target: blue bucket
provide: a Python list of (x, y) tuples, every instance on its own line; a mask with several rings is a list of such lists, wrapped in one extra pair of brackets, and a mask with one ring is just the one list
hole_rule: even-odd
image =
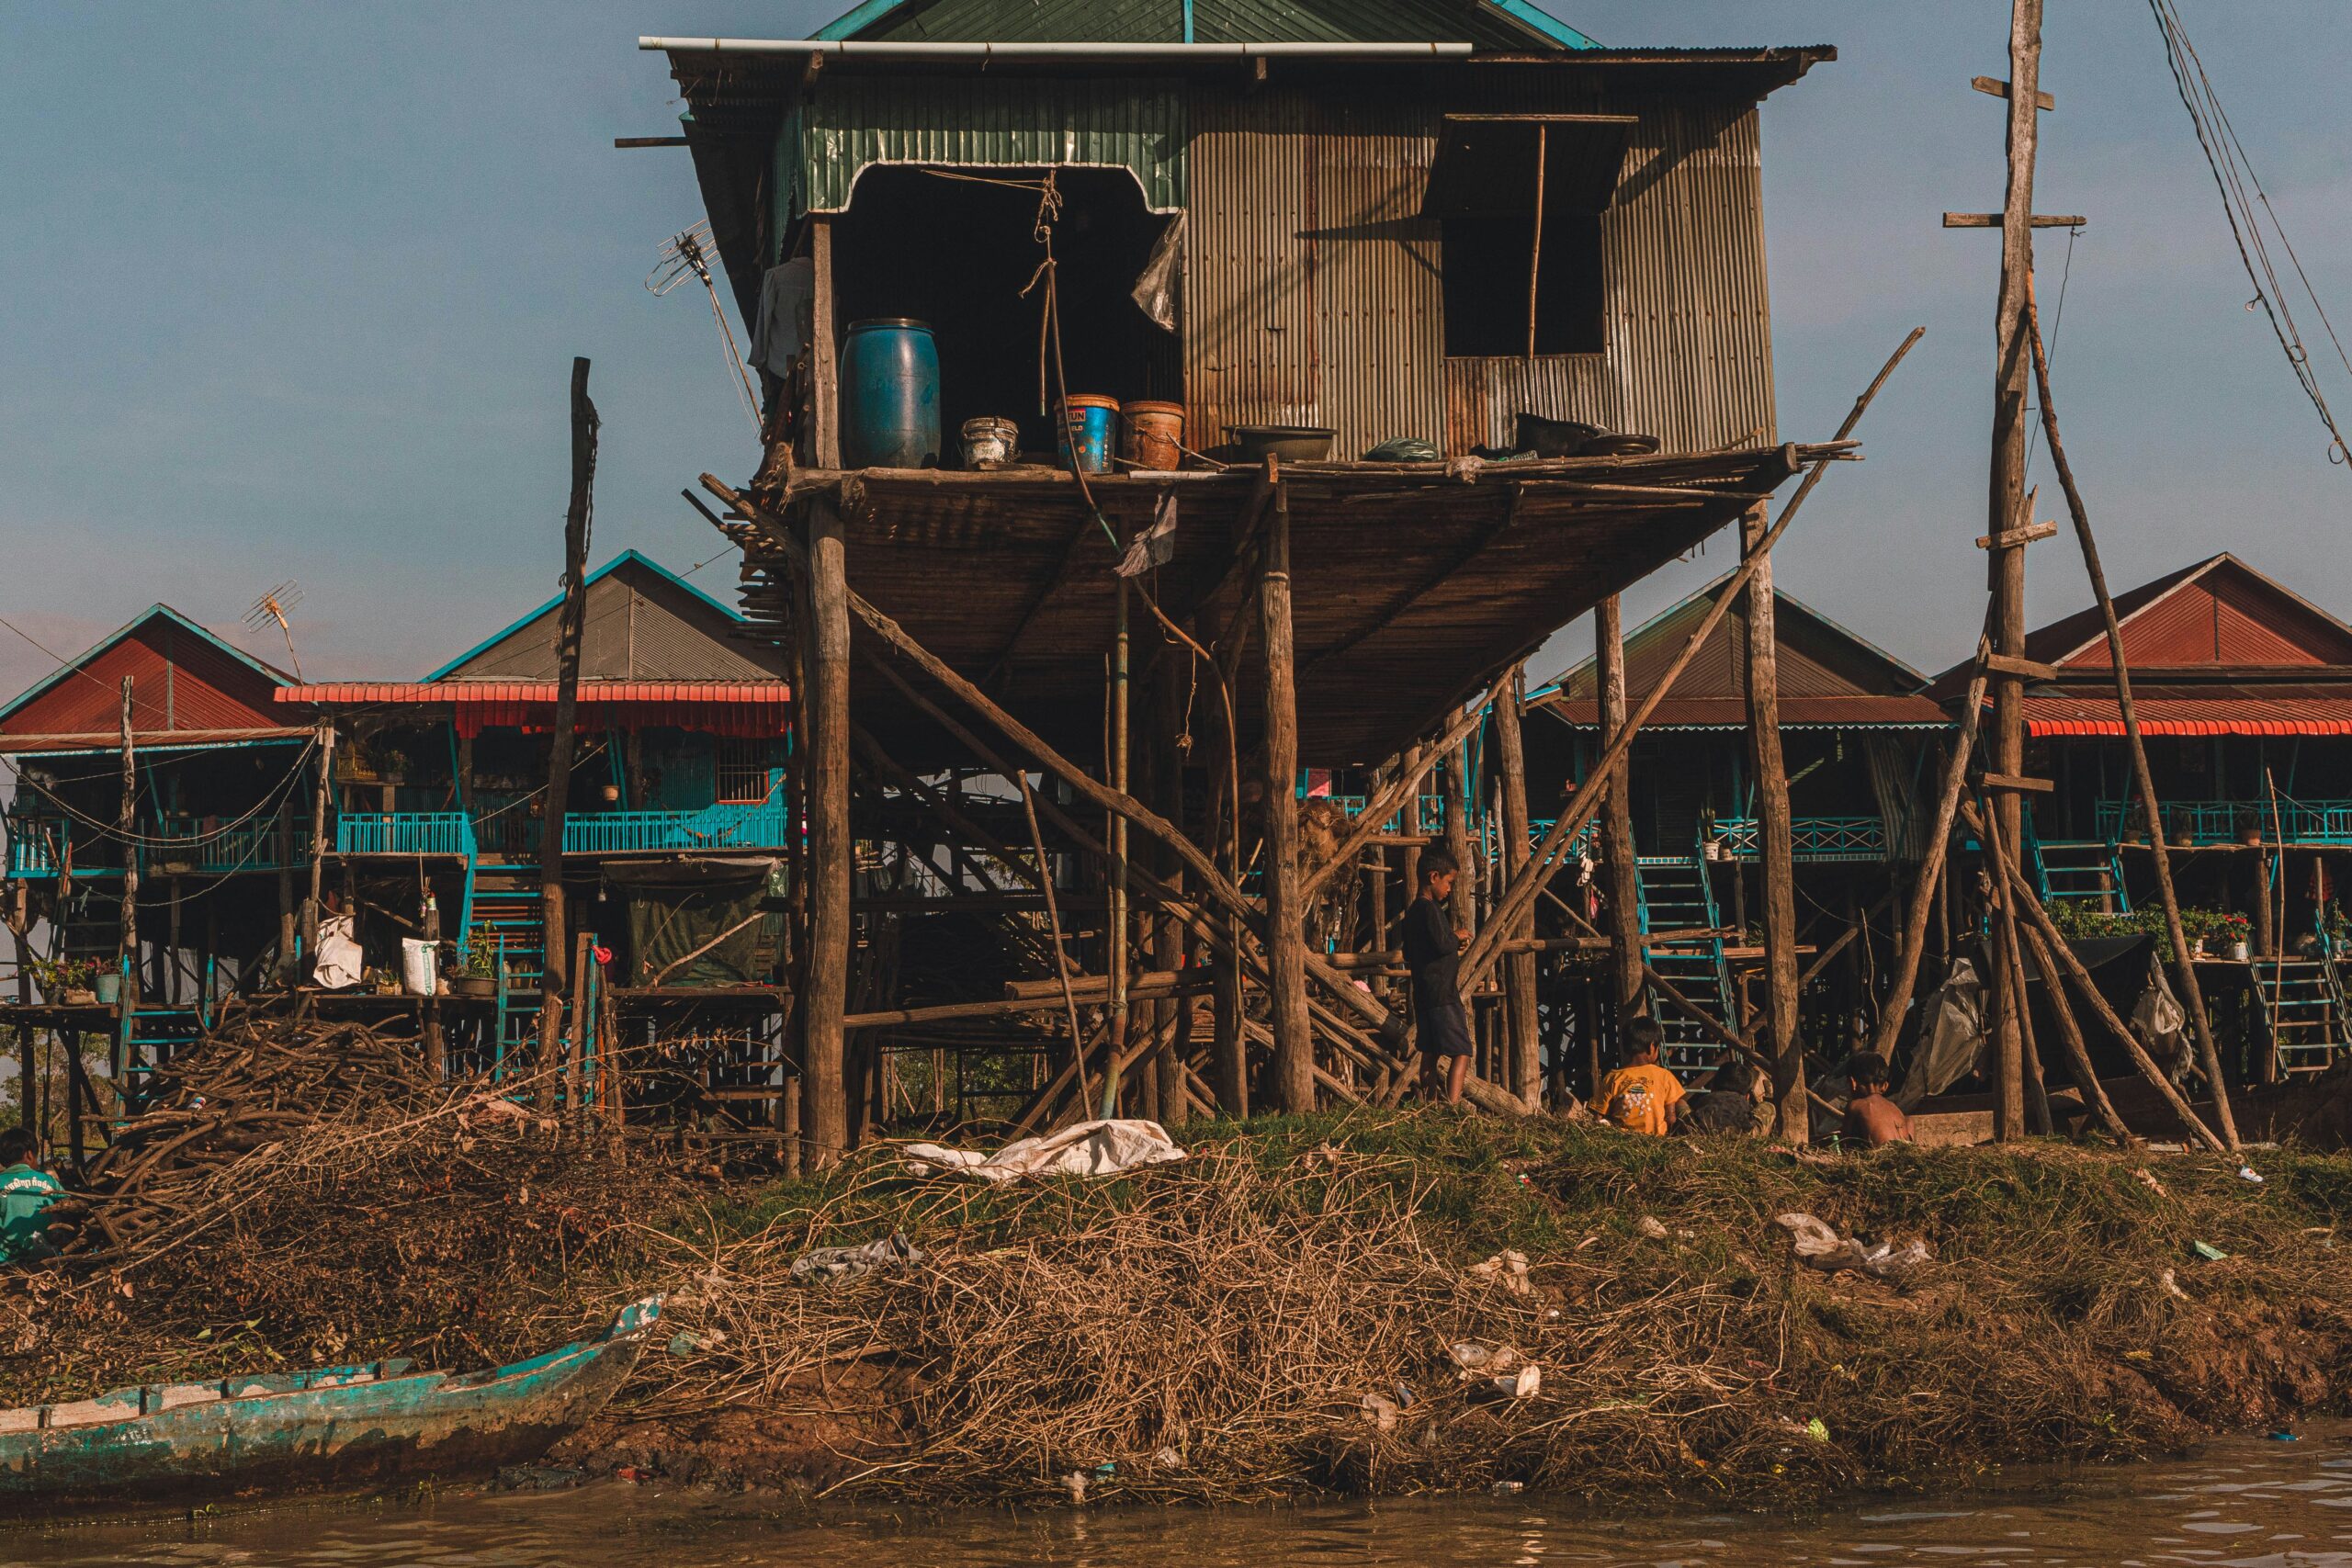
[(1091, 473), (1105, 472), (1111, 468), (1119, 406), (1118, 399), (1089, 394), (1070, 394), (1064, 401), (1067, 416), (1056, 448), (1061, 466)]

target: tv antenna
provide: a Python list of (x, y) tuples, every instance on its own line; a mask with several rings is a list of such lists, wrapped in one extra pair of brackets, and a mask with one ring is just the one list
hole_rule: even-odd
[(707, 219), (671, 237), (661, 245), (659, 263), (645, 281), (645, 287), (657, 297), (666, 296), (694, 277), (704, 287), (741, 401), (757, 432), (761, 424), (758, 395), (716, 290), (709, 262), (716, 245)]
[(288, 612), (301, 603), (302, 592), (298, 582), (288, 580), (263, 592), (243, 615), (243, 625), (256, 633), (274, 622), (281, 633), (298, 682), (303, 678), (291, 634)]

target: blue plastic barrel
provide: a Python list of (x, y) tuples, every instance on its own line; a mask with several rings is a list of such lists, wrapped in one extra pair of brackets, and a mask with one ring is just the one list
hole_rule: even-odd
[(940, 368), (932, 328), (924, 321), (902, 318), (882, 318), (854, 321), (848, 328), (842, 355), (840, 408), (842, 460), (845, 467), (933, 468), (939, 466), (942, 440), (939, 401)]
[(1065, 400), (1066, 421), (1056, 448), (1061, 467), (1090, 472), (1103, 472), (1110, 468), (1120, 402), (1114, 398), (1082, 393), (1069, 395)]

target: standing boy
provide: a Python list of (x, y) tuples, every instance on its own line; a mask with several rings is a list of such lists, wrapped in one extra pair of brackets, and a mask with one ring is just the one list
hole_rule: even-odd
[(18, 1125), (0, 1132), (0, 1262), (22, 1261), (54, 1256), (56, 1248), (48, 1241), (42, 1213), (63, 1190), (61, 1184), (36, 1162), (34, 1139), (28, 1130)]
[(1605, 1077), (1593, 1101), (1599, 1113), (1623, 1130), (1646, 1135), (1665, 1135), (1685, 1113), (1687, 1094), (1678, 1077), (1658, 1064), (1661, 1032), (1656, 1021), (1642, 1016), (1630, 1021), (1623, 1031), (1623, 1065)]
[(1475, 1050), (1467, 1010), (1459, 994), (1459, 953), (1471, 933), (1453, 925), (1448, 906), (1458, 874), (1458, 864), (1448, 851), (1433, 846), (1424, 851), (1419, 863), (1420, 893), (1404, 917), (1401, 931), (1402, 953), (1408, 968), (1418, 1041), (1422, 1055), (1424, 1094), (1434, 1101), (1442, 1092), (1446, 1104), (1460, 1104)]

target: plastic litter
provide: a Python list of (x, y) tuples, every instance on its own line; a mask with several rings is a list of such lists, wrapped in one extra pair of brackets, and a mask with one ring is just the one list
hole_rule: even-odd
[(1363, 1419), (1383, 1433), (1393, 1431), (1398, 1423), (1399, 1408), (1396, 1403), (1381, 1395), (1369, 1393), (1363, 1396), (1359, 1403), (1359, 1410)]
[(2231, 1255), (2200, 1240), (2193, 1240), (2190, 1244), (2190, 1249), (2197, 1258), (2209, 1262), (2216, 1262), (2227, 1259)]
[(1891, 1241), (1866, 1246), (1854, 1238), (1844, 1236), (1813, 1214), (1799, 1212), (1776, 1215), (1776, 1223), (1792, 1232), (1795, 1255), (1807, 1266), (1830, 1274), (1852, 1269), (1885, 1281), (1899, 1281), (1933, 1258), (1924, 1241), (1914, 1240), (1898, 1249)]
[(927, 1255), (910, 1242), (902, 1231), (895, 1231), (888, 1237), (860, 1246), (818, 1248), (794, 1258), (789, 1272), (795, 1282), (806, 1283), (861, 1277), (873, 1272), (904, 1273), (928, 1261)]
[(909, 1171), (916, 1176), (952, 1175), (1000, 1185), (1038, 1176), (1102, 1177), (1146, 1166), (1183, 1160), (1188, 1156), (1157, 1122), (1118, 1119), (1081, 1122), (1046, 1136), (1021, 1139), (989, 1155), (925, 1144), (910, 1145), (905, 1151)]
[(1492, 1487), (1492, 1494), (1498, 1496), (1516, 1495), (1521, 1494), (1526, 1487), (1523, 1482), (1510, 1480), (1497, 1481)]
[(1816, 1416), (1809, 1419), (1805, 1424), (1805, 1433), (1817, 1441), (1827, 1443), (1830, 1439), (1829, 1429), (1822, 1419)]
[(1532, 1293), (1533, 1287), (1528, 1277), (1529, 1263), (1525, 1255), (1514, 1249), (1508, 1249), (1467, 1269), (1466, 1274), (1475, 1279), (1499, 1285), (1511, 1294), (1525, 1296)]
[(1652, 1215), (1645, 1214), (1637, 1221), (1636, 1229), (1640, 1235), (1648, 1239), (1666, 1239), (1668, 1233), (1663, 1224)]
[(2265, 1179), (2249, 1165), (2242, 1165), (2237, 1173), (2239, 1179), (2252, 1184), (2262, 1184)]
[(2293, 1442), (2300, 1441), (2299, 1435), (2288, 1430), (2280, 1429), (2267, 1434), (2268, 1440), (2285, 1442)]

